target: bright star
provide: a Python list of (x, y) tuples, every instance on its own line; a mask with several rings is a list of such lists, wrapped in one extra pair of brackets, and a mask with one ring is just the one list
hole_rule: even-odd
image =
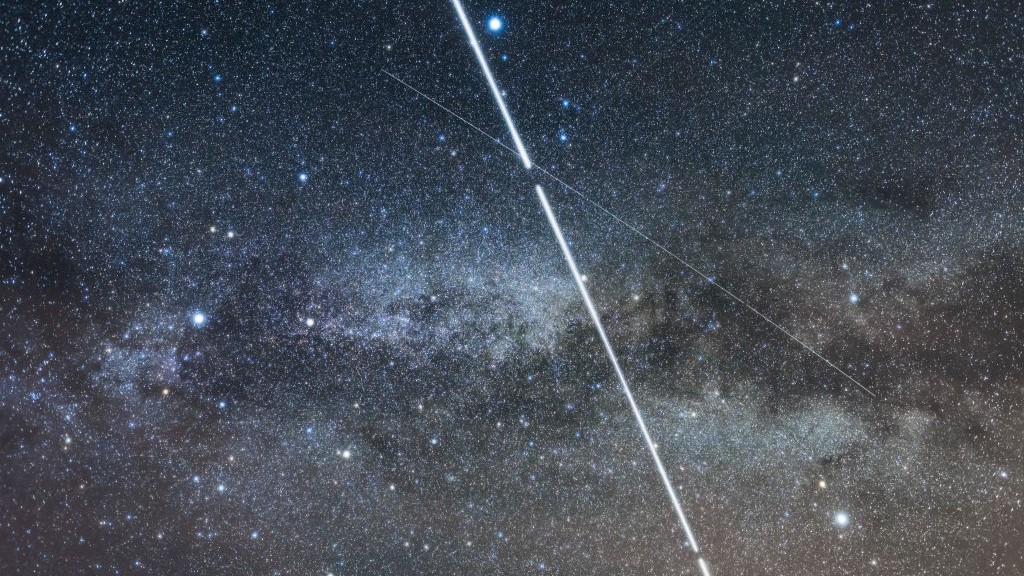
[(851, 293), (849, 296), (849, 302), (852, 304), (857, 304), (859, 301), (859, 295), (855, 293)]
[(849, 515), (844, 512), (837, 512), (833, 519), (833, 524), (839, 528), (845, 527), (849, 524), (850, 520)]
[(195, 312), (192, 317), (192, 322), (194, 326), (199, 327), (203, 326), (207, 321), (206, 315), (202, 312)]
[(501, 19), (496, 16), (492, 16), (488, 22), (488, 28), (493, 32), (497, 32), (501, 30), (503, 26)]

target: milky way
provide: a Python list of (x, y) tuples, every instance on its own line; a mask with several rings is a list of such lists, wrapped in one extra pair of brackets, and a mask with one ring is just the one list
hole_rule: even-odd
[[(450, 4), (442, 2), (331, 4), (5, 3), (0, 15), (0, 574), (698, 574), (697, 566), (535, 196), (532, 177), (509, 152), (384, 74), (390, 72), (514, 148)], [(1022, 175), (1024, 12), (1015, 2), (906, 4), (733, 2), (675, 3), (470, 2), (465, 7), (534, 161), (741, 297), (878, 395), (874, 398), (708, 282), (564, 187), (543, 183), (574, 255), (714, 574), (1024, 574), (1024, 264)]]

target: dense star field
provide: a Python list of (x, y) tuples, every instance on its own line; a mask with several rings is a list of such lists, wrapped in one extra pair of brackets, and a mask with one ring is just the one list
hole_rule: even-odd
[[(1021, 575), (1024, 567), (1024, 10), (1018, 2), (470, 2), (465, 7), (534, 162), (724, 286), (864, 385), (868, 393), (702, 277), (473, 128), (512, 143), (450, 2), (4, 2), (0, 8), (0, 574), (698, 574), (698, 567), (532, 188), (546, 188), (713, 574)], [(459, 119), (385, 73), (390, 73), (465, 119)]]

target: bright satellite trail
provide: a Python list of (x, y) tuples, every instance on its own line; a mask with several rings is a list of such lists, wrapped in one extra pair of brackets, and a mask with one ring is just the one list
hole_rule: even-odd
[[(621, 368), (617, 357), (605, 331), (598, 312), (591, 298), (542, 187), (538, 184), (535, 189), (539, 200), (580, 293), (594, 326), (597, 331), (638, 426), (679, 521), (686, 535), (688, 543), (695, 553), (699, 554), (700, 549), (671, 481), (658, 453), (656, 444), (651, 437), (624, 373)], [(504, 102), (500, 91), (481, 50), (472, 27), (459, 0), (452, 0), (453, 4), (480, 65), (499, 109), (507, 125), (525, 168), (529, 171), (531, 164), (518, 132)], [(706, 561), (698, 555), (698, 565), (705, 576), (710, 574)]]
[[(509, 130), (516, 149), (522, 162), (527, 169), (531, 168), (531, 161), (506, 105), (477, 39), (472, 26), (459, 0), (452, 0), (452, 3), (487, 82), (490, 91)], [(500, 20), (498, 24), (496, 29), (500, 27)]]

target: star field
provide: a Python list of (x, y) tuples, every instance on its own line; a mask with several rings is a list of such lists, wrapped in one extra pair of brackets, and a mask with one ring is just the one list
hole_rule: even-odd
[(513, 145), (449, 3), (6, 2), (0, 19), (0, 574), (698, 574), (695, 561), (532, 189), (543, 182), (713, 574), (1024, 574), (1024, 195), (1023, 191), (1024, 11), (1016, 2), (853, 3), (835, 2), (467, 2), (466, 10), (534, 163), (707, 274), (864, 385), (869, 394), (702, 277), (538, 170), (526, 173), (508, 148)]

